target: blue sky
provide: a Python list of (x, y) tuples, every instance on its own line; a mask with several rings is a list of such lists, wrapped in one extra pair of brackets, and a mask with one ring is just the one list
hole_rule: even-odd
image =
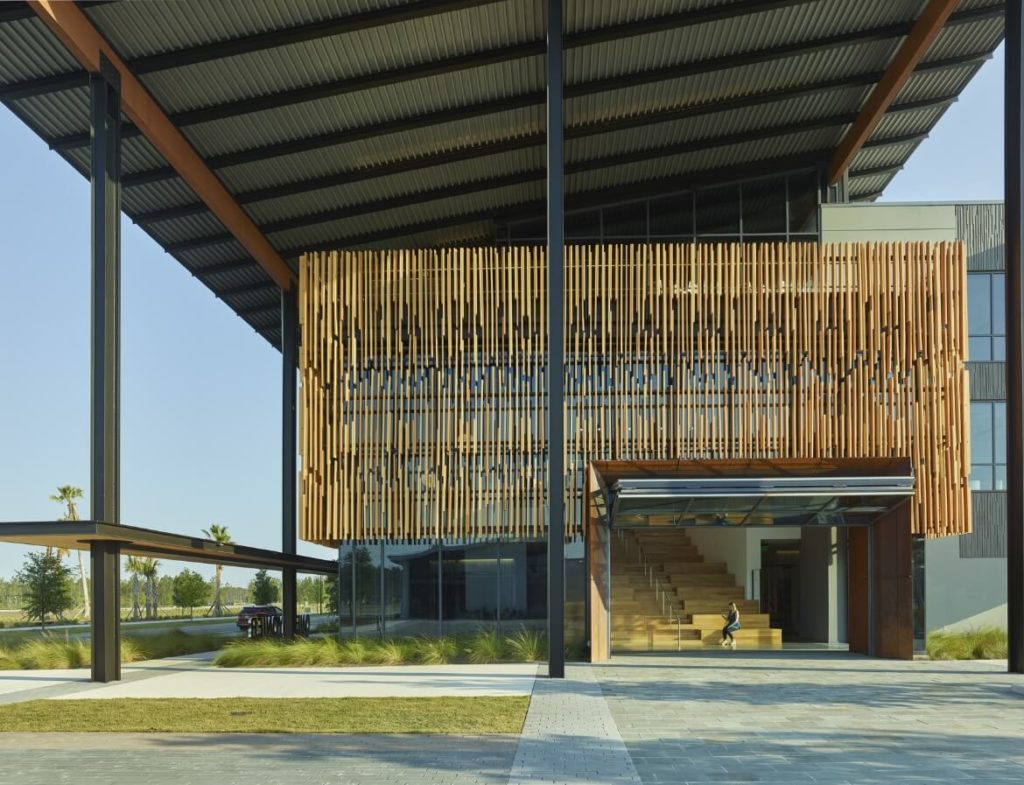
[[(196, 535), (211, 523), (227, 525), (238, 543), (274, 548), (280, 546), (280, 355), (130, 221), (123, 221), (122, 424), (122, 522)], [(0, 520), (55, 519), (61, 510), (47, 498), (58, 484), (88, 485), (89, 327), (89, 184), (4, 108), (0, 106), (0, 147), (5, 153), (0, 178), (0, 267), (5, 290), (0, 309), (0, 486)], [(975, 200), (1002, 199), (1002, 49), (983, 68), (888, 188), (883, 201)], [(26, 548), (0, 543), (0, 576), (10, 576), (21, 564)], [(227, 579), (236, 584), (247, 582), (250, 571), (228, 570)], [(329, 550), (301, 543), (301, 552), (330, 557)], [(180, 564), (165, 563), (165, 571), (176, 572)]]

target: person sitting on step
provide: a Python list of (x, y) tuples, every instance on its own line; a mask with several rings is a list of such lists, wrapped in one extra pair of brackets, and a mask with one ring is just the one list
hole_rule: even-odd
[(730, 602), (729, 606), (727, 611), (720, 615), (727, 621), (722, 631), (722, 638), (721, 645), (735, 647), (736, 643), (733, 633), (737, 630), (741, 628), (739, 611), (735, 602)]

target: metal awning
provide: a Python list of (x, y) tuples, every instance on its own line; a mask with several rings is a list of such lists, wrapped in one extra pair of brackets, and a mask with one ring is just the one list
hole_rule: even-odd
[(115, 542), (120, 544), (121, 554), (158, 557), (167, 559), (241, 567), (275, 569), (292, 568), (299, 572), (326, 575), (336, 574), (336, 561), (283, 553), (244, 545), (219, 543), (208, 539), (124, 525), (118, 525), (89, 520), (72, 521), (0, 522), (0, 541), (33, 546), (69, 549), (88, 549), (92, 542)]
[(758, 476), (658, 478), (625, 478), (617, 480), (608, 491), (610, 524), (616, 527), (664, 526), (855, 526), (871, 524), (912, 497), (915, 489), (914, 476), (908, 473), (903, 475), (856, 476)]

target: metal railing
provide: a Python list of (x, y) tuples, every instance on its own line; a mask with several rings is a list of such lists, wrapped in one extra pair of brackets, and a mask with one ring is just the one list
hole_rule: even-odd
[[(637, 561), (655, 594), (656, 601), (660, 603), (663, 615), (670, 623), (675, 622), (677, 629), (677, 651), (681, 651), (681, 635), (682, 617), (675, 612), (672, 601), (668, 598), (670, 593), (674, 594), (671, 589), (666, 588), (661, 579), (656, 575), (653, 565), (649, 562), (642, 546), (639, 542), (633, 539), (632, 544), (636, 551)], [(624, 531), (616, 528), (616, 533), (625, 550), (628, 554), (630, 540), (626, 538)]]

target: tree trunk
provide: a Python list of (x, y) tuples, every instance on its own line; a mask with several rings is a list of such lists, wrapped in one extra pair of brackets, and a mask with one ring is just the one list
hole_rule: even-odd
[(138, 574), (133, 574), (132, 582), (133, 600), (133, 604), (131, 616), (133, 620), (139, 620), (141, 614), (139, 604), (139, 592), (140, 594), (139, 578)]
[(217, 617), (222, 616), (221, 595), (221, 580), (222, 566), (218, 564), (215, 568), (214, 602), (213, 607), (213, 615)]
[(91, 609), (87, 578), (84, 569), (84, 565), (81, 550), (77, 550), (78, 564), (83, 595), (84, 616), (91, 619)]

